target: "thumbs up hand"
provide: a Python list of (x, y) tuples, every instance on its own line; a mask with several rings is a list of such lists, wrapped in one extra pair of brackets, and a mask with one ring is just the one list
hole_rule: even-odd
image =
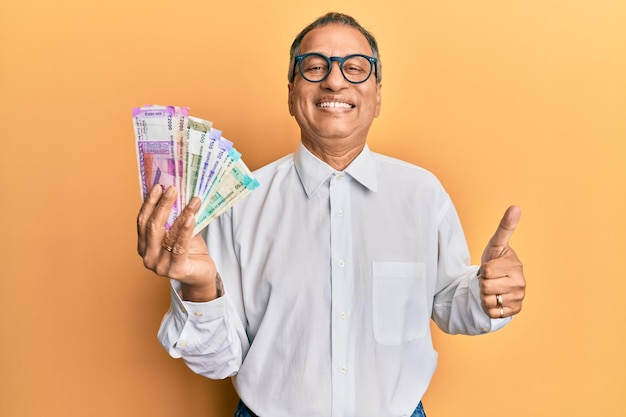
[(509, 245), (509, 241), (519, 221), (521, 214), (520, 208), (516, 206), (511, 206), (506, 211), (496, 231), (488, 243), (482, 255), (481, 266), (478, 273), (481, 301), (482, 307), (491, 318), (501, 318), (511, 316), (520, 312), (525, 294), (526, 283), (523, 273), (523, 265), (513, 250)]

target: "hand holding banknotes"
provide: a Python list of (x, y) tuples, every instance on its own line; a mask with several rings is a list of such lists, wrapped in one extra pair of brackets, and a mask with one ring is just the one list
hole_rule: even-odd
[(212, 122), (191, 116), (187, 107), (173, 106), (148, 105), (133, 109), (133, 120), (136, 143), (140, 185), (144, 201), (138, 217), (138, 251), (146, 267), (160, 275), (180, 281), (182, 285), (183, 299), (191, 301), (208, 301), (222, 295), (221, 281), (217, 276), (215, 265), (209, 256), (206, 244), (198, 233), (215, 219), (247, 195), (259, 185), (231, 141), (222, 136), (222, 132), (214, 127)]
[(215, 264), (209, 255), (205, 241), (199, 234), (193, 234), (195, 222), (195, 215), (199, 210), (201, 203), (199, 197), (192, 198), (188, 205), (184, 208), (169, 230), (166, 230), (166, 223), (179, 194), (175, 187), (169, 187), (165, 191), (161, 185), (156, 185), (144, 200), (137, 219), (138, 243), (138, 253), (142, 257), (145, 266), (159, 275), (178, 280), (182, 283), (183, 298), (190, 301), (208, 301), (218, 297), (220, 293)]

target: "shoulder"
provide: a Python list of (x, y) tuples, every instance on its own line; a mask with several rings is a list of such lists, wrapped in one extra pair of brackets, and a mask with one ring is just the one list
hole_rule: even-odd
[(289, 171), (294, 167), (294, 155), (295, 154), (291, 153), (280, 158), (272, 162), (253, 171), (253, 174), (257, 180), (261, 183), (263, 179), (271, 180), (271, 178), (278, 176), (283, 175)]
[(287, 186), (293, 182), (293, 178), (298, 177), (295, 174), (294, 153), (284, 156), (253, 171), (252, 174), (258, 183), (258, 186), (244, 200), (245, 204), (237, 204), (237, 206), (245, 207), (251, 204), (256, 205), (261, 204), (266, 199), (268, 195), (272, 195), (279, 191), (283, 187)]
[(438, 178), (431, 172), (422, 167), (406, 161), (378, 153), (372, 151), (372, 156), (376, 162), (377, 170), (380, 174), (382, 181), (400, 181), (403, 183), (408, 183), (423, 186), (431, 186), (437, 188), (443, 188)]
[(377, 153), (372, 153), (376, 162), (379, 187), (379, 195), (399, 205), (403, 204), (413, 210), (423, 209), (432, 212), (437, 219), (437, 225), (453, 205), (449, 195), (439, 179), (431, 172), (424, 168), (409, 162)]
[[(229, 219), (237, 213), (245, 212), (247, 217), (251, 218), (257, 215), (260, 207), (267, 203), (268, 197), (273, 194), (291, 177), (294, 170), (293, 154), (289, 154), (252, 171), (253, 178), (258, 182), (258, 186), (242, 199), (227, 211), (220, 216), (225, 219)], [(273, 196), (271, 199), (272, 203), (277, 200)]]

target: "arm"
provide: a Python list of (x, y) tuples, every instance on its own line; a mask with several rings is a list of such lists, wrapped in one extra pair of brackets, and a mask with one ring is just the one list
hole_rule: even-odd
[(144, 202), (138, 216), (138, 251), (148, 269), (171, 279), (171, 305), (162, 322), (158, 334), (160, 342), (173, 358), (182, 358), (193, 371), (211, 378), (224, 378), (237, 373), (248, 344), (244, 329), (229, 299), (225, 295), (213, 260), (209, 255), (206, 243), (201, 235), (192, 236), (196, 214), (200, 205), (199, 199), (193, 198), (169, 230), (165, 231), (165, 223), (176, 197), (176, 190), (170, 187), (164, 194), (161, 187), (157, 185)]
[[(520, 311), (524, 292), (525, 282), (521, 269), (521, 263), (508, 246), (508, 239), (519, 218), (518, 209), (509, 209), (483, 255), (483, 263), (481, 267), (481, 277), (488, 271), (488, 280), (477, 277), (478, 267), (469, 265), (469, 253), (459, 219), (451, 204), (443, 216), (439, 226), (439, 253), (437, 286), (433, 308), (433, 319), (443, 331), (453, 334), (479, 334), (500, 329), (510, 320), (510, 316)], [(504, 314), (500, 315), (500, 309), (497, 305), (496, 294), (500, 294), (506, 307)], [(503, 230), (511, 232), (504, 235)]]
[(182, 358), (188, 367), (196, 373), (212, 379), (222, 379), (236, 374), (249, 347), (248, 339), (230, 299), (226, 295), (209, 302), (198, 303), (185, 301), (180, 297), (180, 285), (177, 281), (171, 280), (171, 306), (162, 321), (158, 334), (159, 341), (173, 358)]

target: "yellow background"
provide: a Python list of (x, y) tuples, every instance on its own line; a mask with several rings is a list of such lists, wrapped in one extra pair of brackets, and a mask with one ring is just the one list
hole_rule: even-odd
[(0, 336), (0, 417), (78, 416), (233, 416), (236, 399), (229, 381), (209, 381), (191, 373), (181, 361), (171, 360), (157, 343), (156, 330), (168, 304), (167, 282), (144, 269), (135, 251), (135, 218), (140, 202), (130, 108), (147, 103), (186, 105), (193, 115), (213, 120), (254, 169), (296, 148), (298, 128), (287, 112), (287, 51), (296, 32), (329, 9), (352, 14), (378, 37), (384, 64), (382, 112), (370, 131), (371, 148), (426, 167), (440, 177), (458, 207), (475, 263), (508, 204), (520, 204), (524, 215), (511, 243), (525, 264), (529, 290), (523, 312), (504, 331), (481, 337), (448, 336), (434, 331), (441, 364), (424, 401), (429, 417), (482, 416), (626, 416), (625, 310), (626, 208), (626, 3), (620, 0), (344, 1), (291, 2), (282, 0), (238, 2), (136, 0), (80, 1), (1, 0), (0, 7)]

